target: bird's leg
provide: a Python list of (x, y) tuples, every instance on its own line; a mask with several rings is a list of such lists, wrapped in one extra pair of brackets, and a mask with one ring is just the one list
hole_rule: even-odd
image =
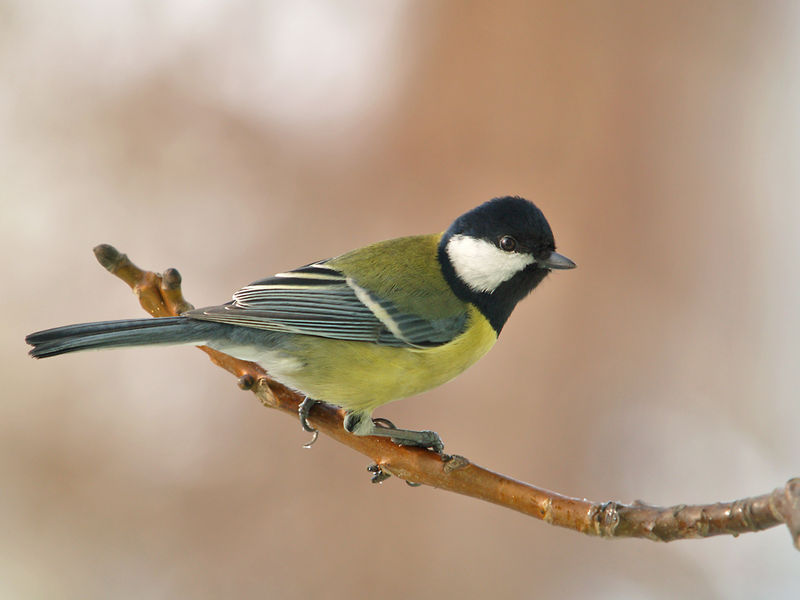
[(304, 445), (305, 448), (310, 448), (317, 439), (319, 434), (318, 430), (311, 426), (307, 420), (311, 410), (318, 401), (306, 396), (302, 403), (299, 405), (298, 412), (301, 425), (304, 430), (313, 434), (311, 440)]
[(417, 431), (396, 428), (391, 422), (385, 419), (377, 419), (373, 421), (367, 413), (359, 412), (348, 412), (345, 417), (344, 424), (344, 429), (355, 435), (389, 437), (394, 443), (401, 445), (428, 448), (438, 453), (442, 453), (444, 446), (437, 433), (429, 430)]

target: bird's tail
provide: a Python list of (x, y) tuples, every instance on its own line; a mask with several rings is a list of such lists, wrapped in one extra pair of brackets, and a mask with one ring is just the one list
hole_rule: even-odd
[(83, 350), (146, 345), (195, 343), (200, 344), (208, 339), (213, 323), (206, 323), (185, 317), (166, 317), (159, 318), (119, 320), (80, 324), (65, 326), (33, 333), (26, 337), (26, 342), (32, 346), (29, 352), (32, 357), (43, 358)]

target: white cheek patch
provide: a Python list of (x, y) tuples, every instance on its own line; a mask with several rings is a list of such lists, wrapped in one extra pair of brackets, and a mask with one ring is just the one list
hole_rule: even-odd
[(447, 243), (446, 252), (458, 277), (471, 289), (478, 292), (492, 292), (501, 284), (510, 279), (536, 260), (530, 255), (503, 251), (488, 241), (460, 235), (455, 235)]

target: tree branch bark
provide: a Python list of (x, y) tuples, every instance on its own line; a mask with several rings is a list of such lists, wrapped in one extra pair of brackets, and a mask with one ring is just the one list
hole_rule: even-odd
[[(666, 541), (759, 531), (783, 524), (787, 525), (796, 549), (800, 549), (800, 478), (791, 479), (784, 486), (762, 495), (724, 503), (659, 507), (642, 503), (624, 504), (612, 501), (600, 503), (560, 495), (485, 469), (460, 456), (440, 455), (432, 451), (396, 445), (386, 438), (353, 436), (342, 427), (343, 411), (318, 402), (311, 411), (309, 421), (320, 432), (370, 458), (375, 464), (372, 468), (378, 482), (390, 474), (414, 484), (424, 484), (491, 502), (526, 514), (552, 524), (600, 537), (632, 537)], [(130, 286), (147, 312), (156, 317), (179, 314), (192, 307), (182, 295), (180, 274), (174, 269), (168, 269), (162, 275), (140, 269), (111, 245), (101, 245), (93, 249), (99, 263)], [(297, 418), (298, 407), (303, 397), (274, 380), (257, 364), (236, 359), (207, 347), (200, 347), (214, 363), (237, 377), (241, 388), (251, 390), (263, 405)]]

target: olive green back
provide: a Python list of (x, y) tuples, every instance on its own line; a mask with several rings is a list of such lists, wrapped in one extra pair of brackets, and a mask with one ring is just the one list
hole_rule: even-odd
[(432, 320), (450, 317), (464, 313), (467, 305), (455, 296), (442, 273), (437, 256), (438, 246), (442, 233), (399, 238), (373, 244), (330, 260), (328, 264), (341, 271), (358, 285), (368, 289), (375, 294), (393, 302), (398, 308)]

